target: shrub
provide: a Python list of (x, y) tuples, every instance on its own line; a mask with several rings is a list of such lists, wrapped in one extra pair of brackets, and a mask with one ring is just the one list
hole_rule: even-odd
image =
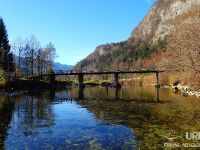
[(4, 71), (1, 67), (0, 69), (0, 84), (4, 84), (5, 82)]

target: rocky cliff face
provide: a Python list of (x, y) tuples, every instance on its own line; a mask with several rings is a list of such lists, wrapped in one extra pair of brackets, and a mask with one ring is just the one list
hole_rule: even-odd
[[(157, 51), (163, 47), (159, 47), (159, 41), (167, 41), (167, 38), (174, 35), (181, 30), (181, 25), (189, 26), (200, 23), (200, 0), (157, 0), (141, 23), (135, 28), (131, 34), (131, 36), (128, 40), (124, 42), (102, 45), (98, 46), (95, 51), (86, 58), (81, 61), (76, 65), (76, 69), (87, 69), (92, 70), (101, 68), (108, 69), (114, 69), (126, 66), (128, 68), (137, 66), (138, 67), (155, 67), (158, 61), (162, 61), (161, 60), (162, 55)], [(183, 41), (184, 43), (188, 42), (187, 40)], [(166, 44), (167, 47), (170, 43)], [(192, 30), (189, 32), (193, 32)], [(160, 44), (163, 45), (163, 43)]]
[[(152, 42), (156, 42), (160, 37), (160, 39), (164, 39), (167, 35), (169, 35), (176, 30), (176, 24), (169, 23), (171, 22), (171, 21), (176, 19), (179, 16), (183, 15), (187, 13), (192, 9), (198, 6), (200, 10), (200, 0), (158, 0), (152, 7), (149, 13), (148, 14), (138, 26), (133, 31), (130, 38), (134, 38)], [(183, 18), (182, 22), (186, 21), (187, 20), (195, 20), (195, 18), (199, 19), (199, 14), (197, 14), (191, 18)]]

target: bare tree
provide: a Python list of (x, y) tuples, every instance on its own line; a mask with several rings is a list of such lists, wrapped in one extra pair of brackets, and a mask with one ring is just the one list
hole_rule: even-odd
[(53, 70), (53, 63), (56, 57), (56, 50), (53, 44), (50, 42), (44, 49), (46, 56), (46, 60), (45, 58), (46, 62), (46, 66), (48, 72), (49, 71)]
[(192, 24), (190, 25), (182, 25), (177, 29), (176, 33), (171, 36), (168, 41), (168, 48), (167, 46), (168, 51), (169, 65), (170, 63), (172, 67), (175, 66), (176, 68), (180, 68), (188, 70), (192, 70), (199, 74), (200, 74), (200, 30), (200, 24)]
[(200, 76), (200, 27), (200, 23), (199, 16), (196, 14), (200, 14), (200, 12), (199, 8), (195, 8), (191, 11), (181, 16), (176, 18), (176, 20), (171, 20), (170, 23), (176, 25), (176, 29), (175, 29), (174, 33), (167, 38), (167, 42), (166, 49), (167, 49), (166, 56), (164, 60), (164, 65), (169, 67), (170, 68), (186, 70), (193, 73), (196, 76)]
[(28, 54), (26, 54), (29, 59), (29, 63), (30, 63), (29, 65), (30, 67), (32, 77), (34, 74), (34, 69), (36, 64), (35, 59), (36, 61), (36, 54), (39, 49), (40, 49), (40, 45), (35, 36), (31, 35), (27, 42), (29, 46), (29, 49), (26, 50), (29, 50), (25, 52)]
[(192, 85), (193, 88), (199, 89), (200, 85), (200, 32), (200, 18), (199, 20), (200, 9), (198, 8), (194, 8), (193, 10), (188, 13), (176, 18), (176, 20), (172, 20), (170, 23), (175, 25), (176, 27), (172, 35), (167, 36), (166, 48), (166, 52), (162, 54), (163, 61), (162, 62), (162, 66), (169, 69), (175, 69), (182, 70), (183, 75), (187, 75), (189, 80), (187, 80), (188, 83)]
[(11, 47), (13, 52), (15, 53), (16, 57), (13, 57), (18, 60), (15, 60), (15, 63), (17, 63), (16, 66), (17, 71), (20, 75), (22, 70), (22, 68), (21, 64), (22, 64), (23, 51), (25, 47), (25, 43), (23, 39), (20, 37), (17, 38), (17, 39), (13, 41)]
[(56, 50), (53, 44), (50, 42), (46, 47), (42, 48), (41, 49), (40, 44), (35, 37), (33, 35), (28, 38), (24, 40), (24, 39), (19, 38), (13, 42), (12, 47), (12, 48), (15, 52), (18, 58), (18, 60), (16, 61), (18, 65), (18, 67), (27, 77), (31, 75), (32, 76), (36, 74), (42, 75), (41, 74), (49, 72), (52, 70), (53, 66), (54, 59), (56, 58)]

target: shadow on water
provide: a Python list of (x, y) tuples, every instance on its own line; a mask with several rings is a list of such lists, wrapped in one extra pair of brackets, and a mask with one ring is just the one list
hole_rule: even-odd
[(99, 149), (163, 149), (164, 143), (170, 141), (165, 137), (172, 137), (181, 136), (182, 138), (174, 140), (179, 143), (188, 142), (185, 138), (185, 132), (196, 131), (200, 131), (200, 110), (199, 106), (200, 102), (194, 98), (185, 98), (175, 94), (169, 89), (149, 87), (124, 87), (120, 88), (92, 87), (86, 88), (53, 89), (43, 92), (30, 92), (27, 94), (10, 97), (10, 100), (0, 100), (0, 148), (11, 149)]
[(3, 149), (4, 147), (4, 143), (7, 137), (7, 131), (9, 127), (9, 125), (12, 119), (12, 114), (14, 110), (14, 102), (12, 101), (8, 98), (0, 97), (0, 149)]

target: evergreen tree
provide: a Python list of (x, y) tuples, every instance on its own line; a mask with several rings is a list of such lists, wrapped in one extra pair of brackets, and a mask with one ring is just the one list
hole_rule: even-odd
[(4, 70), (9, 72), (14, 71), (14, 68), (13, 55), (10, 51), (10, 47), (9, 43), (8, 36), (7, 32), (6, 27), (2, 18), (0, 18), (0, 67)]

